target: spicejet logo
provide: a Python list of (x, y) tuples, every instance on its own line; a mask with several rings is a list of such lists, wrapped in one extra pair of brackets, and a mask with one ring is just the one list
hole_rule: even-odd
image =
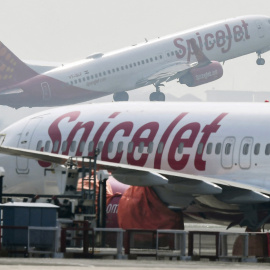
[[(248, 23), (241, 19), (241, 23), (236, 25), (231, 28), (228, 24), (224, 24), (224, 28), (218, 30), (214, 33), (207, 33), (202, 36), (198, 31), (196, 34), (196, 38), (198, 43), (201, 50), (205, 47), (205, 51), (210, 51), (216, 47), (219, 48), (222, 53), (226, 53), (230, 50), (232, 45), (232, 41), (239, 42), (243, 40), (247, 40), (251, 38), (248, 31)], [(176, 57), (181, 59), (187, 56), (187, 61), (190, 61), (191, 55), (195, 54), (192, 52), (190, 39), (186, 40), (180, 37), (173, 40), (173, 44), (180, 50), (176, 52)]]
[[(71, 144), (77, 134), (80, 134), (80, 140), (77, 139), (78, 145), (75, 156), (83, 156), (80, 147), (81, 142), (86, 142), (91, 140), (94, 144), (93, 151), (86, 153), (92, 157), (102, 136), (104, 143), (101, 154), (101, 160), (117, 163), (120, 163), (124, 157), (128, 164), (143, 167), (149, 158), (154, 159), (154, 168), (161, 169), (161, 164), (165, 159), (173, 170), (179, 171), (185, 168), (190, 158), (190, 154), (183, 152), (181, 159), (176, 159), (176, 153), (181, 142), (184, 150), (190, 149), (197, 146), (194, 145), (196, 139), (200, 137), (200, 142), (203, 146), (201, 153), (196, 153), (194, 160), (194, 165), (197, 170), (204, 171), (206, 164), (202, 157), (204, 148), (211, 134), (217, 132), (220, 127), (219, 123), (228, 113), (222, 113), (215, 118), (212, 122), (202, 127), (199, 122), (191, 122), (181, 126), (181, 120), (189, 114), (186, 112), (180, 114), (167, 126), (162, 135), (157, 137), (157, 134), (160, 129), (160, 125), (157, 121), (148, 122), (137, 128), (132, 121), (126, 121), (115, 124), (115, 120), (121, 112), (116, 112), (110, 115), (107, 120), (102, 123), (93, 121), (85, 122), (77, 121), (81, 113), (78, 110), (64, 114), (59, 117), (49, 126), (48, 133), (53, 145), (57, 142), (58, 147), (51, 153), (59, 153), (62, 142), (62, 134), (59, 126), (65, 124), (65, 129), (70, 126), (70, 130), (66, 139), (67, 143), (67, 149), (61, 153), (64, 155), (69, 155)], [(109, 156), (108, 149), (109, 145), (117, 135), (118, 141), (120, 135), (126, 141), (133, 142), (133, 147), (131, 151), (127, 151), (127, 146), (124, 150), (114, 153), (113, 157)], [(157, 148), (155, 152), (149, 153), (145, 151), (141, 154), (136, 150), (142, 142), (146, 148), (153, 142), (157, 145), (164, 145), (161, 151)], [(164, 157), (164, 148), (168, 149), (167, 157)], [(46, 167), (50, 165), (39, 162), (41, 166)], [(93, 133), (94, 125), (96, 131)], [(170, 137), (170, 145), (168, 142)]]

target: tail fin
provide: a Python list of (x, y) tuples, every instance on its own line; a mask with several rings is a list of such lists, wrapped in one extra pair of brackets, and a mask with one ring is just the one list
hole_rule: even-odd
[(35, 71), (30, 68), (15, 55), (1, 42), (0, 43), (0, 91), (5, 89), (15, 84), (19, 83), (23, 81), (31, 78), (37, 75), (38, 75)]

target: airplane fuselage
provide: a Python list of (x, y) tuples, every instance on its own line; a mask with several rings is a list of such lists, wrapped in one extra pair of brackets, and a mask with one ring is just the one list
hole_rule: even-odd
[[(122, 103), (121, 109), (117, 103), (108, 104), (94, 104), (83, 106), (73, 106), (51, 110), (28, 117), (20, 121), (1, 132), (3, 145), (71, 156), (93, 156), (96, 148), (101, 151), (98, 157), (100, 160), (168, 171), (219, 178), (262, 188), (269, 190), (270, 186), (269, 172), (270, 152), (269, 126), (270, 112), (268, 103), (241, 104), (189, 103), (166, 103), (157, 105), (156, 103)], [(0, 155), (0, 165), (6, 169), (5, 184), (5, 192), (16, 189), (28, 193), (61, 193), (61, 174), (53, 173), (48, 169), (52, 168), (61, 171), (62, 167), (57, 165), (23, 158)]]
[[(16, 107), (27, 106), (52, 106), (70, 104), (100, 97), (111, 94), (115, 94), (153, 84), (157, 87), (162, 83), (177, 79), (181, 83), (192, 87), (212, 81), (221, 77), (223, 73), (221, 65), (218, 69), (208, 66), (192, 75), (188, 73), (193, 69), (193, 64), (199, 61), (191, 45), (191, 40), (195, 40), (197, 45), (203, 54), (211, 61), (221, 62), (255, 52), (259, 55), (269, 50), (270, 46), (270, 18), (265, 16), (257, 16), (253, 15), (234, 18), (203, 26), (150, 41), (117, 51), (104, 54), (100, 53), (94, 54), (82, 60), (57, 67), (39, 75), (31, 77), (14, 85), (0, 87), (0, 93), (12, 92), (1, 96), (0, 103)], [(12, 76), (11, 72), (14, 68), (12, 63), (7, 71), (6, 78)], [(22, 93), (13, 94), (13, 89), (22, 91)], [(119, 95), (118, 98), (128, 99), (128, 94), (124, 97)]]

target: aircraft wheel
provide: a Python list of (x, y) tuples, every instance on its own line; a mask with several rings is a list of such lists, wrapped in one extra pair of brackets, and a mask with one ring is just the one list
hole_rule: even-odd
[(157, 92), (152, 92), (149, 97), (150, 101), (157, 101)]
[(263, 58), (258, 58), (256, 61), (257, 65), (264, 65), (265, 63), (265, 59)]
[(161, 92), (158, 92), (157, 95), (157, 100), (160, 101), (165, 101), (165, 94)]
[(113, 97), (114, 101), (127, 101), (129, 100), (129, 96), (127, 92), (117, 92), (119, 93), (114, 93)]

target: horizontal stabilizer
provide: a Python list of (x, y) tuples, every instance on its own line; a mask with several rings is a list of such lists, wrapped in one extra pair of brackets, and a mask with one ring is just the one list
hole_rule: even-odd
[(222, 194), (216, 195), (215, 197), (223, 202), (230, 204), (248, 204), (265, 203), (270, 201), (270, 200), (269, 196), (262, 194), (262, 193), (251, 190), (239, 189), (235, 188), (231, 188), (223, 191)]

